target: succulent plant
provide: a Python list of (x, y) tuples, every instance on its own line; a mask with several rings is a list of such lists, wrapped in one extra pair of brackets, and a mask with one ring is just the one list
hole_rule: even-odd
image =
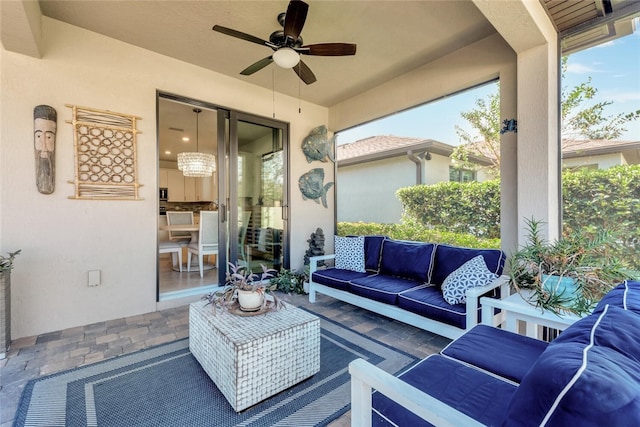
[(9, 271), (13, 269), (13, 265), (14, 259), (17, 255), (21, 253), (21, 250), (19, 250), (15, 252), (10, 252), (8, 257), (6, 257), (2, 255), (0, 255), (0, 271)]
[(261, 264), (262, 274), (255, 274), (247, 266), (228, 263), (229, 267), (229, 272), (227, 272), (225, 286), (220, 290), (209, 293), (203, 296), (202, 299), (207, 301), (207, 305), (212, 304), (214, 312), (218, 308), (225, 310), (237, 304), (237, 292), (240, 290), (258, 292), (264, 294), (269, 294), (271, 302), (267, 297), (263, 299), (261, 310), (269, 309), (274, 311), (285, 306), (275, 295), (270, 292), (277, 290), (277, 284), (270, 283), (269, 279), (275, 275), (276, 270), (270, 269)]

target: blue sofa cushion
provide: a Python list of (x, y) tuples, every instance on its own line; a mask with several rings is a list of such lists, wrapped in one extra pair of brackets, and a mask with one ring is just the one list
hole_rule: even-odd
[[(421, 361), (408, 370), (397, 376), (407, 383), (430, 395), (488, 426), (498, 425), (504, 416), (508, 402), (515, 391), (516, 386), (508, 382), (487, 374), (481, 371), (439, 355), (432, 355)], [(374, 426), (427, 426), (431, 425), (380, 393), (375, 392), (372, 397), (373, 412), (372, 419)]]
[(593, 312), (600, 312), (608, 304), (632, 311), (640, 315), (640, 281), (625, 281), (617, 286), (606, 294), (598, 304)]
[(355, 278), (351, 281), (349, 289), (351, 293), (370, 299), (388, 304), (396, 305), (397, 301), (397, 297), (400, 292), (414, 288), (419, 285), (415, 281), (397, 277), (381, 275), (372, 275), (365, 277)]
[(357, 278), (367, 277), (370, 273), (353, 272), (355, 271), (332, 268), (327, 268), (329, 269), (319, 270), (313, 273), (312, 278), (313, 282), (324, 285), (341, 290), (348, 291), (350, 281)]
[(399, 294), (397, 305), (401, 308), (437, 321), (443, 322), (466, 330), (466, 305), (462, 304), (450, 305), (443, 299), (441, 290), (436, 287), (431, 285), (425, 285), (405, 291)]
[(477, 325), (462, 336), (452, 342), (442, 350), (441, 354), (454, 359), (462, 361), (518, 383), (520, 382), (547, 347), (547, 342), (524, 336), (486, 325)]
[(433, 270), (430, 279), (430, 283), (440, 287), (446, 278), (453, 272), (468, 261), (477, 256), (482, 255), (488, 269), (497, 275), (501, 275), (505, 264), (506, 256), (503, 251), (496, 249), (476, 249), (457, 247), (439, 244), (436, 249)]
[(365, 237), (364, 251), (365, 253), (365, 269), (370, 272), (378, 273), (380, 268), (380, 258), (382, 246), (383, 241), (386, 239), (386, 236), (380, 236), (370, 235)]
[(436, 244), (416, 242), (400, 241), (389, 239), (382, 241), (382, 249), (380, 267), (380, 273), (386, 275), (394, 276), (417, 281), (420, 283), (429, 283), (435, 250)]
[(640, 315), (609, 305), (598, 312), (580, 320), (567, 329), (550, 344), (522, 381), (510, 403), (504, 426), (524, 425), (577, 426), (640, 426), (640, 334)]

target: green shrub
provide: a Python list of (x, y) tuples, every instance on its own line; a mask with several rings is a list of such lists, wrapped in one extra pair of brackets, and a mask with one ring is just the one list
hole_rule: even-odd
[(612, 251), (612, 255), (629, 262), (631, 269), (640, 270), (640, 164), (631, 166), (617, 166), (606, 170), (588, 169), (582, 169), (572, 172), (565, 172), (563, 176), (563, 220), (565, 233), (579, 231), (595, 234), (597, 230), (606, 230), (615, 235), (619, 244)]
[[(640, 271), (640, 165), (623, 165), (604, 170), (582, 168), (563, 172), (563, 217), (565, 234), (578, 230), (593, 234), (598, 230), (605, 230), (617, 236), (619, 245), (611, 254), (627, 262), (630, 268)], [(416, 225), (399, 227), (409, 227), (416, 236), (429, 237), (470, 234), (479, 238), (497, 242), (495, 247), (499, 247), (500, 229), (500, 180), (465, 183), (446, 182), (430, 185), (421, 185), (401, 188), (396, 193), (403, 206), (404, 213), (403, 224), (421, 224), (421, 232)], [(455, 237), (454, 241), (464, 241), (467, 239)], [(368, 223), (367, 228), (372, 229), (377, 227)]]
[(483, 182), (460, 183), (454, 182), (444, 182), (431, 185), (418, 185), (399, 189), (396, 194), (402, 204), (405, 217), (411, 218), (428, 227), (450, 232), (473, 235), (481, 238), (500, 239), (500, 183), (497, 179)]
[(395, 239), (439, 243), (443, 243), (458, 246), (476, 248), (500, 248), (500, 240), (480, 238), (467, 234), (448, 232), (429, 229), (415, 222), (408, 221), (404, 221), (400, 224), (388, 224), (366, 223), (361, 222), (355, 223), (339, 222), (337, 225), (338, 231), (338, 235), (342, 236), (351, 235), (384, 235)]

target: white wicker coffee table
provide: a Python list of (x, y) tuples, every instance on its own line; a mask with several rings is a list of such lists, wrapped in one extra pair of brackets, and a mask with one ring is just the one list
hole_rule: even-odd
[(242, 317), (218, 309), (214, 316), (211, 305), (205, 306), (204, 301), (190, 304), (189, 323), (190, 330), (189, 345), (191, 352), (231, 405), (235, 411), (239, 412), (304, 380), (318, 372), (320, 368), (320, 318), (290, 305), (276, 312), (270, 312), (251, 317)]

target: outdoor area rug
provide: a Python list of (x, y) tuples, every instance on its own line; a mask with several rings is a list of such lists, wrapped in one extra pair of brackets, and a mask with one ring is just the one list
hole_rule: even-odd
[(71, 370), (31, 380), (25, 388), (15, 418), (15, 426), (191, 426), (324, 426), (344, 414), (350, 408), (350, 377), (347, 369), (349, 362), (357, 358), (363, 358), (392, 374), (400, 372), (416, 361), (414, 357), (342, 326), (320, 315), (321, 322), (321, 369), (315, 376), (240, 413), (234, 411), (189, 351), (188, 338)]

